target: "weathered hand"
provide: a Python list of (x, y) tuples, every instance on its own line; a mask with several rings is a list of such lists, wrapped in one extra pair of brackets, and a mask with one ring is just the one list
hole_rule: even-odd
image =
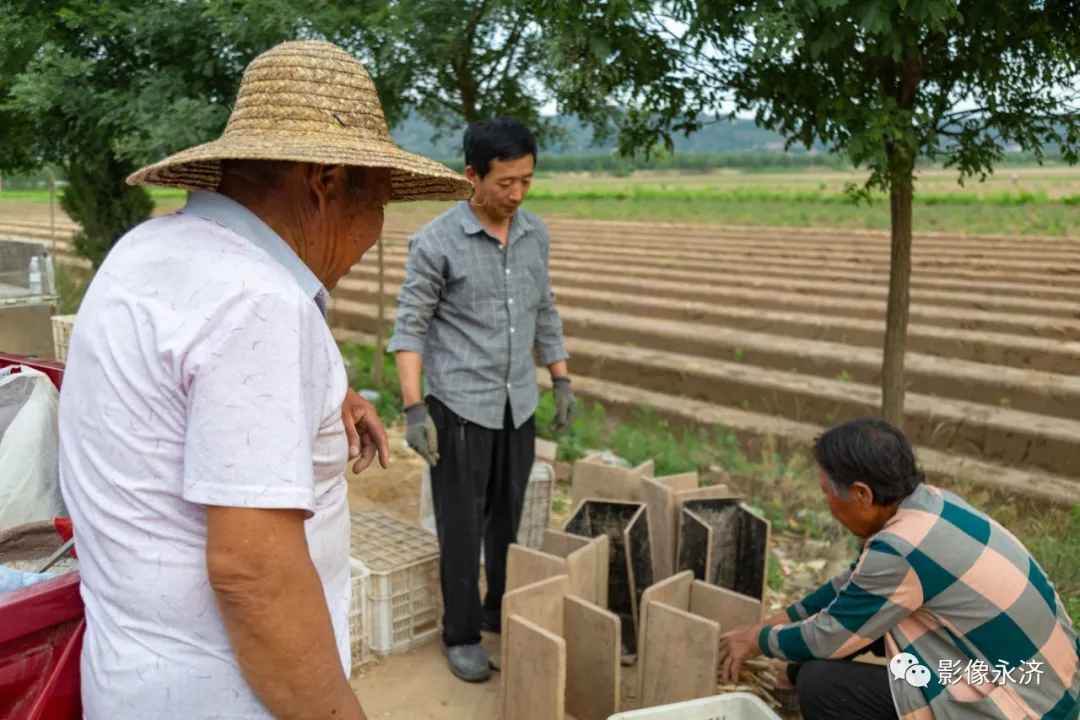
[(436, 428), (423, 402), (419, 402), (408, 406), (404, 410), (408, 424), (406, 434), (406, 443), (432, 467), (438, 464), (438, 437)]
[(349, 460), (359, 457), (352, 469), (354, 474), (358, 474), (370, 466), (377, 454), (381, 465), (385, 470), (389, 465), (389, 446), (386, 432), (373, 404), (350, 388), (347, 392), (342, 406), (342, 417), (349, 443)]
[(745, 625), (721, 636), (720, 659), (722, 671), (721, 676), (725, 684), (732, 684), (737, 683), (741, 666), (744, 661), (762, 654), (757, 640), (763, 625)]
[(552, 380), (556, 409), (556, 416), (550, 427), (555, 434), (561, 434), (569, 430), (576, 415), (577, 409), (576, 402), (571, 387), (569, 376), (554, 376)]

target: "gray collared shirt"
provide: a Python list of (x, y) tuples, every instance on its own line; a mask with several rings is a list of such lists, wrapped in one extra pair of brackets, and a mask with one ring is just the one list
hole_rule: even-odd
[(387, 350), (419, 352), (424, 357), (425, 395), (434, 395), (462, 419), (491, 429), (503, 428), (506, 405), (509, 400), (514, 426), (519, 428), (536, 410), (538, 398), (535, 364), (548, 365), (569, 357), (563, 343), (562, 324), (551, 287), (548, 266), (550, 240), (545, 224), (529, 211), (519, 209), (512, 218), (506, 247), (488, 232), (466, 201), (461, 201), (410, 237), (405, 281), (399, 294), (396, 324)]
[(224, 195), (210, 191), (200, 190), (191, 194), (185, 206), (179, 212), (196, 216), (216, 223), (234, 232), (264, 251), (284, 267), (296, 281), (307, 296), (313, 298), (325, 318), (327, 292), (321, 282), (282, 238), (261, 219), (242, 204)]

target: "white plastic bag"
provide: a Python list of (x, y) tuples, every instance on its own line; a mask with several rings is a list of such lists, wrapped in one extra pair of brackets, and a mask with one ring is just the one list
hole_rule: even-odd
[(10, 367), (0, 372), (0, 530), (31, 522), (51, 520), (66, 514), (59, 483), (57, 410), (58, 406), (58, 391), (46, 374), (25, 366), (19, 366), (19, 372), (14, 373)]

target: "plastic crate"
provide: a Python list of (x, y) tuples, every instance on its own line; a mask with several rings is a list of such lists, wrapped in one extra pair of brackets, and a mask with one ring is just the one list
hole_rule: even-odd
[(549, 526), (552, 503), (555, 474), (554, 467), (545, 461), (534, 462), (526, 491), (523, 509), (517, 537), (517, 543), (530, 548), (538, 549), (542, 546), (544, 533)]
[[(536, 461), (532, 467), (524, 501), (522, 516), (517, 536), (517, 543), (536, 550), (542, 546), (544, 532), (549, 526), (555, 478), (555, 468), (548, 462)], [(430, 469), (425, 463), (421, 482), (420, 523), (425, 530), (434, 535), (436, 531), (436, 527), (431, 489)]]
[(352, 556), (362, 561), (369, 568), (366, 626), (368, 646), (375, 655), (382, 656), (404, 652), (436, 636), (439, 630), (438, 548), (436, 539), (422, 529), (397, 521), (381, 511), (368, 511), (352, 516)]
[(76, 315), (59, 315), (52, 317), (52, 323), (55, 357), (57, 362), (65, 363), (70, 340), (70, 336), (75, 320)]
[(633, 711), (618, 713), (609, 717), (608, 720), (781, 720), (780, 716), (770, 709), (761, 699), (750, 693), (736, 692), (685, 702)]
[(365, 617), (367, 613), (368, 595), (368, 588), (370, 572), (364, 563), (354, 558), (350, 558), (350, 567), (352, 591), (349, 613), (349, 622), (351, 657), (351, 665), (354, 670), (370, 661), (372, 657), (366, 634), (366, 628)]

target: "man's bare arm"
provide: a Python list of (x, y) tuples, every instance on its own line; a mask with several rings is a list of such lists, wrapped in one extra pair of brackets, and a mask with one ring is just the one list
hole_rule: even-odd
[(407, 407), (421, 401), (421, 377), (423, 361), (422, 355), (416, 352), (401, 350), (396, 353), (396, 363), (402, 395), (403, 406)]
[(321, 582), (312, 562), (305, 535), (303, 511), (206, 506), (208, 575), (239, 667), (255, 694), (278, 719), (365, 720), (365, 715), (345, 676)]

